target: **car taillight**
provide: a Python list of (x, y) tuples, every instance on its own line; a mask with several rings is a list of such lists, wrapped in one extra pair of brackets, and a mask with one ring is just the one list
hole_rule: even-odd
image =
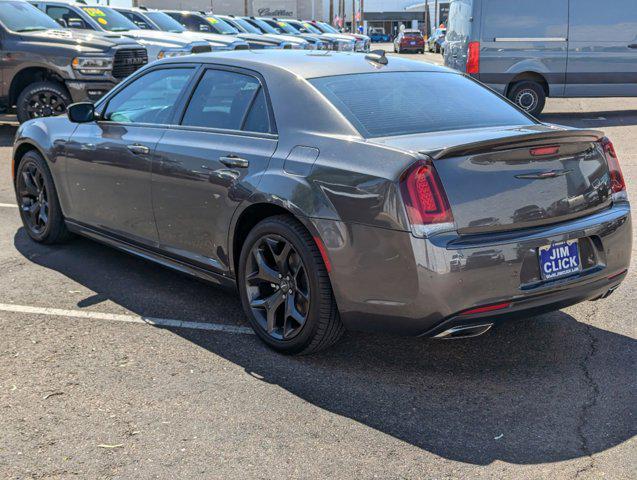
[(619, 162), (612, 142), (606, 137), (599, 140), (603, 148), (607, 162), (611, 181), (611, 189), (613, 194), (617, 194), (626, 191), (626, 186)]
[(468, 46), (467, 58), (466, 69), (466, 73), (471, 74), (478, 74), (480, 69), (480, 42), (470, 42)]
[(433, 164), (424, 160), (420, 160), (407, 169), (401, 177), (400, 186), (402, 197), (413, 232), (419, 234), (426, 234), (428, 229), (422, 227), (444, 224), (453, 224), (453, 216), (442, 184)]

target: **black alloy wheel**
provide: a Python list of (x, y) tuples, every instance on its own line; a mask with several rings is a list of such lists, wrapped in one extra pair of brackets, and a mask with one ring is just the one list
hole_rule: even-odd
[(21, 123), (32, 119), (60, 115), (66, 112), (67, 107), (71, 102), (71, 98), (65, 86), (58, 82), (50, 81), (44, 81), (31, 84), (26, 87), (19, 95), (16, 103), (16, 107), (18, 119)]
[(42, 235), (48, 226), (49, 218), (49, 194), (45, 182), (44, 175), (39, 166), (35, 162), (27, 160), (26, 164), (22, 167), (17, 180), (17, 188), (20, 204), (19, 206), (23, 214), (22, 216), (28, 229), (37, 236)]
[(269, 234), (260, 238), (251, 249), (249, 259), (246, 263), (245, 282), (250, 307), (259, 325), (268, 335), (277, 340), (289, 340), (298, 334), (306, 323), (310, 311), (311, 293), (307, 271), (302, 259), (291, 243), (279, 235)]
[(55, 185), (47, 164), (43, 157), (36, 150), (30, 150), (19, 159), (16, 170), (15, 185), (16, 199), (23, 224), (29, 236), (36, 242), (48, 244), (63, 243), (69, 240), (73, 236), (67, 228), (58, 199)]
[(35, 118), (53, 116), (63, 114), (66, 110), (66, 106), (63, 100), (54, 92), (45, 91), (33, 94), (28, 100), (27, 109), (30, 118)]
[(240, 251), (237, 274), (237, 283), (244, 311), (257, 336), (272, 349), (285, 354), (309, 354), (324, 350), (338, 341), (345, 329), (340, 317), (332, 289), (327, 265), (315, 239), (301, 222), (289, 215), (276, 215), (262, 220), (251, 229), (244, 241)]

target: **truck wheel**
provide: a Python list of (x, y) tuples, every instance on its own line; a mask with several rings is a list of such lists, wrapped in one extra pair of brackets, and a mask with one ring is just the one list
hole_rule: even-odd
[(526, 111), (528, 113), (535, 116), (541, 113), (545, 105), (546, 97), (545, 91), (541, 84), (533, 81), (522, 81), (514, 84), (509, 91), (508, 98), (519, 107)]
[(62, 83), (51, 81), (45, 81), (31, 84), (24, 88), (18, 97), (17, 102), (17, 116), (20, 123), (34, 118), (45, 117), (63, 114), (71, 101), (70, 95)]

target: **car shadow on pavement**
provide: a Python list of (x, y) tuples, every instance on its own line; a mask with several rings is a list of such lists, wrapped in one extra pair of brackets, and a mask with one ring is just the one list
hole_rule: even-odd
[(628, 126), (637, 125), (637, 110), (620, 110), (618, 111), (612, 110), (610, 111), (594, 111), (578, 112), (556, 113), (544, 113), (539, 115), (538, 119), (543, 122), (570, 126), (580, 128), (599, 128), (621, 126)]
[[(637, 434), (637, 385), (635, 381), (637, 342), (629, 337), (600, 329), (579, 321), (562, 311), (500, 325), (484, 336), (468, 340), (442, 341), (349, 333), (338, 345), (318, 355), (303, 357), (286, 357), (270, 351), (254, 337), (183, 329), (170, 329), (174, 334), (242, 367), (247, 373), (260, 380), (279, 387), (328, 412), (348, 418), (444, 458), (483, 466), (497, 460), (520, 464), (539, 464), (583, 457), (615, 447)], [(14, 237), (15, 248), (29, 261), (62, 274), (94, 292), (98, 298), (110, 301), (143, 316), (232, 323), (245, 323), (238, 299), (232, 294), (82, 238), (56, 248), (34, 244), (21, 228)]]

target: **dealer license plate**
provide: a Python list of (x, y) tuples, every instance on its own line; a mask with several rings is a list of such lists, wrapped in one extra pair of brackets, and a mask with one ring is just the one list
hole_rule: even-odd
[(540, 247), (538, 253), (541, 273), (543, 280), (551, 280), (570, 275), (581, 271), (581, 264), (577, 239), (556, 243), (549, 245)]

